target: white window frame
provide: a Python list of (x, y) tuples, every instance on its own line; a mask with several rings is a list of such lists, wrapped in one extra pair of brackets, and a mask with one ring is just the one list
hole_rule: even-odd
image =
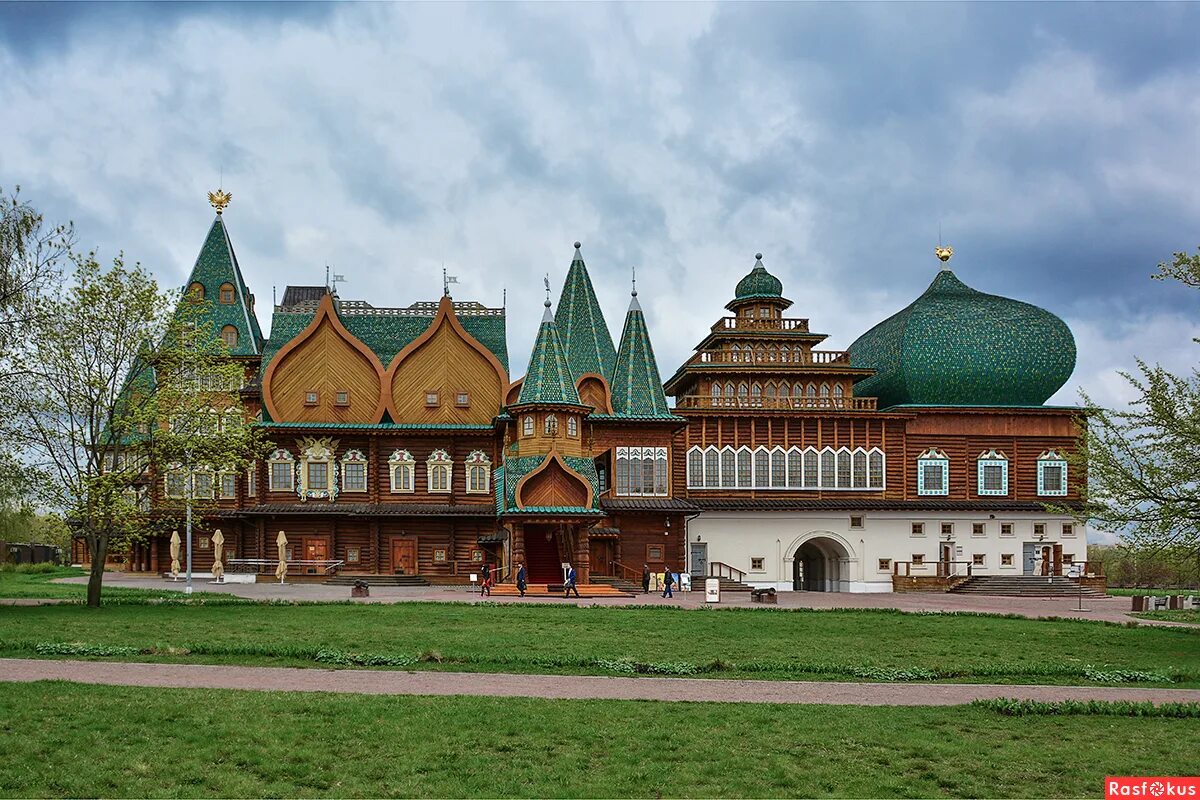
[[(404, 449), (397, 449), (389, 458), (389, 477), (391, 493), (415, 493), (415, 460), (410, 452)], [(406, 489), (396, 481), (397, 469), (402, 469), (407, 477), (408, 485)]]
[[(1007, 496), (1009, 492), (1009, 462), (1007, 457), (1003, 452), (992, 449), (981, 453), (977, 460), (977, 480), (976, 493), (981, 496)], [(985, 489), (985, 469), (990, 467), (998, 467), (1001, 471), (1001, 487), (997, 489)]]
[(614, 454), (616, 469), (613, 491), (615, 495), (631, 497), (656, 496), (667, 496), (669, 492), (669, 460), (667, 447), (639, 447), (617, 446)]
[[(369, 470), (366, 457), (360, 450), (355, 449), (345, 452), (341, 459), (341, 473), (342, 491), (352, 493), (366, 493), (369, 488)], [(349, 488), (348, 483), (349, 466), (357, 467), (362, 466), (363, 482), (362, 488)]]
[[(236, 499), (237, 495), (237, 472), (224, 471), (218, 475), (219, 491), (219, 499)], [(226, 478), (233, 479), (232, 492), (226, 493)]]
[[(944, 452), (931, 448), (917, 457), (917, 495), (932, 496), (945, 496), (949, 494), (949, 458)], [(940, 489), (930, 487), (926, 485), (926, 468), (940, 469), (942, 485)]]
[(446, 450), (439, 449), (432, 452), (427, 461), (427, 491), (432, 494), (451, 494), (453, 486), (453, 462)]
[(567, 435), (573, 438), (578, 435), (578, 419), (574, 416), (568, 416), (567, 421)]
[(696, 488), (705, 488), (704, 464), (705, 460), (705, 452), (698, 446), (694, 446), (688, 449), (687, 458), (687, 485), (689, 489)]
[[(296, 468), (295, 459), (287, 449), (281, 448), (273, 452), (268, 460), (269, 491), (276, 492), (284, 491), (291, 492), (296, 489)], [(284, 487), (276, 485), (274, 464), (287, 464), (289, 475), (288, 485)]]
[[(1048, 450), (1040, 455), (1037, 462), (1037, 491), (1039, 496), (1067, 496), (1068, 465), (1066, 460), (1054, 450)], [(1045, 483), (1045, 472), (1048, 467), (1056, 467), (1061, 468), (1061, 485), (1059, 490), (1047, 490)]]
[[(192, 493), (193, 499), (201, 499), (210, 500), (215, 499), (215, 494), (216, 490), (215, 483), (215, 474), (212, 470), (203, 469), (193, 471), (192, 476)], [(196, 479), (202, 476), (208, 478), (208, 490), (202, 494)]]
[[(163, 475), (163, 494), (165, 498), (172, 499), (182, 499), (186, 498), (187, 490), (187, 473), (182, 469), (182, 465), (178, 464), (171, 464)], [(179, 493), (171, 493), (171, 478), (177, 478), (181, 480)]]
[(477, 450), (470, 453), (466, 461), (467, 479), (466, 494), (486, 494), (490, 492), (491, 462), (490, 458), (482, 450)]
[(527, 437), (533, 435), (534, 431), (534, 418), (530, 415), (526, 415), (523, 419), (522, 425), (523, 427), (523, 436)]

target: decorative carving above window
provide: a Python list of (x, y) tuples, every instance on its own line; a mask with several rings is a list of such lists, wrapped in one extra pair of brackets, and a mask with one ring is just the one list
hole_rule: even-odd
[(313, 499), (335, 500), (339, 493), (338, 466), (334, 456), (338, 441), (327, 438), (304, 438), (296, 441), (301, 453), (296, 492), (302, 502)]

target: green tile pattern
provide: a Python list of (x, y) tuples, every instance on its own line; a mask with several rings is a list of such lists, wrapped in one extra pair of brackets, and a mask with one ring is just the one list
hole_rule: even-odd
[(538, 333), (518, 399), (519, 404), (535, 403), (580, 405), (580, 400), (560, 342), (554, 318), (549, 312), (547, 299), (547, 309)]
[(782, 298), (783, 286), (779, 279), (767, 271), (761, 260), (761, 257), (756, 257), (756, 263), (750, 272), (740, 280), (736, 287), (735, 294), (735, 299), (740, 300), (770, 298), (778, 299)]
[(651, 417), (670, 416), (670, 409), (667, 403), (643, 313), (635, 294), (631, 301), (621, 339), (611, 389), (614, 415), (619, 417), (628, 416)]
[(613, 342), (580, 251), (577, 247), (564, 284), (555, 318), (563, 350), (573, 378), (577, 380), (584, 373), (598, 373), (611, 383), (617, 357)]
[(977, 291), (965, 285), (949, 270), (942, 270), (919, 299), (859, 337), (849, 348), (854, 365), (876, 369), (876, 374), (855, 384), (855, 395), (878, 397), (880, 408), (904, 405), (1040, 406), (1068, 380), (1075, 366), (1076, 348), (1070, 328), (1054, 314), (1031, 304)]
[[(502, 466), (494, 470), (496, 505), (498, 514), (507, 512), (530, 513), (526, 510), (517, 509), (515, 501), (516, 487), (522, 478), (540, 466), (549, 456), (538, 456), (507, 458)], [(598, 503), (599, 493), (599, 479), (592, 459), (582, 457), (560, 456), (563, 462), (588, 480), (593, 489), (593, 506), (588, 508), (553, 507), (561, 513), (600, 513)], [(550, 507), (538, 507), (542, 510)]]
[[(213, 222), (184, 289), (195, 283), (203, 284), (205, 297), (210, 307), (209, 315), (217, 333), (228, 324), (238, 329), (238, 345), (230, 352), (236, 356), (254, 356), (261, 352), (263, 337), (259, 324), (249, 305), (249, 294), (222, 218), (219, 214)], [(234, 304), (220, 304), (219, 287), (226, 283), (232, 284), (235, 291)]]

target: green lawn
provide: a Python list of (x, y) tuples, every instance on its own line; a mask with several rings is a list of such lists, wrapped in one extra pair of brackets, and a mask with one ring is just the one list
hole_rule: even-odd
[(874, 610), (825, 611), (748, 609), (688, 610), (666, 607), (600, 607), (443, 603), (282, 605), (245, 603), (233, 605), (111, 605), (97, 610), (74, 605), (0, 608), (0, 656), (45, 655), (105, 656), (134, 659), (258, 664), (383, 666), (514, 672), (701, 674), (717, 677), (901, 680), (933, 679), (1063, 683), (1114, 682), (1133, 679), (1200, 686), (1200, 629), (1135, 627), (1062, 620), (1045, 621), (976, 615), (914, 614)]
[(84, 686), (51, 682), (5, 685), (0, 700), (0, 793), (9, 797), (252, 797), (475, 796), (624, 797), (628, 796), (1077, 797), (1101, 795), (1104, 775), (1175, 775), (1200, 773), (1200, 751), (1179, 744), (1195, 734), (1195, 720), (1123, 717), (1007, 717), (983, 708), (876, 708), (477, 698), (386, 697)]
[[(62, 578), (87, 576), (87, 572), (78, 568), (62, 567), (50, 572), (28, 572), (9, 569), (0, 570), (0, 598), (28, 598), (77, 600), (81, 602), (86, 599), (86, 583), (75, 583), (67, 584), (50, 582)], [(104, 601), (111, 602), (157, 598), (177, 598), (181, 595), (176, 591), (118, 587), (112, 587), (105, 585), (102, 593)], [(208, 597), (228, 597), (218, 593), (202, 593)]]
[(1137, 596), (1141, 596), (1196, 595), (1200, 594), (1200, 589), (1190, 588), (1162, 588), (1158, 589), (1146, 588), (1123, 588), (1109, 587), (1106, 593), (1112, 596), (1124, 596), (1128, 597)]
[(1200, 625), (1200, 611), (1192, 610), (1162, 610), (1164, 611), (1142, 612), (1133, 614), (1133, 616), (1150, 619), (1189, 623)]

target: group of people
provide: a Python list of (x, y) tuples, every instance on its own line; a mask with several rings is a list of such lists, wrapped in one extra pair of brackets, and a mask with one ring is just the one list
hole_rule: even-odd
[[(573, 565), (567, 562), (564, 583), (564, 598), (569, 598), (573, 591), (576, 598), (580, 597), (577, 585), (577, 574)], [(517, 561), (516, 584), (520, 597), (525, 597), (528, 586), (528, 579), (526, 567), (523, 562)], [(486, 564), (482, 571), (481, 594), (489, 597), (494, 583), (494, 572), (490, 564)], [(668, 565), (664, 569), (662, 598), (673, 598), (673, 589), (677, 580)], [(644, 594), (649, 594), (652, 576), (648, 563), (643, 565), (642, 586)]]

